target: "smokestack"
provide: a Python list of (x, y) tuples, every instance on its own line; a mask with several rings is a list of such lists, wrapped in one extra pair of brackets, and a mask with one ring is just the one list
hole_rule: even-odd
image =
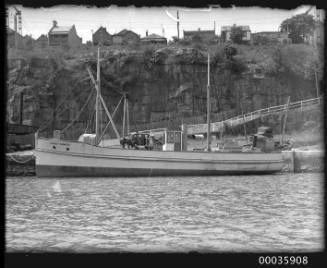
[(148, 30), (146, 30), (146, 36), (148, 36)]
[(55, 20), (53, 20), (53, 27), (57, 27), (57, 21)]

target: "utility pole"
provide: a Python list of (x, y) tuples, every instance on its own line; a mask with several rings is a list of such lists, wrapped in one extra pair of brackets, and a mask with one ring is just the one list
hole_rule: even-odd
[(214, 21), (214, 33), (216, 33), (216, 21)]
[(180, 38), (179, 31), (180, 33), (179, 28), (180, 24), (179, 23), (179, 10), (177, 10), (177, 40), (181, 39)]

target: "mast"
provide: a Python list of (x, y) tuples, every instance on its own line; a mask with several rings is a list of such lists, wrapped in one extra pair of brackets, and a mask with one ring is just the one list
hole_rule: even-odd
[(125, 137), (125, 131), (126, 119), (125, 121), (126, 115), (126, 107), (127, 109), (126, 104), (126, 93), (124, 93), (123, 98), (124, 96), (123, 109), (123, 124), (122, 135), (124, 139)]
[(126, 115), (127, 119), (126, 117), (127, 121), (126, 119), (127, 123), (127, 134), (128, 136), (130, 132), (130, 128), (129, 115), (129, 108), (128, 99), (126, 95)]
[(210, 138), (211, 134), (210, 133), (210, 115), (211, 111), (210, 102), (210, 55), (208, 51), (208, 74), (207, 91), (207, 151), (210, 151)]
[(98, 46), (97, 68), (97, 82), (96, 80), (97, 87), (96, 104), (95, 103), (96, 115), (96, 143), (97, 145), (98, 141), (100, 133), (99, 114), (99, 106), (100, 86), (100, 49)]
[(286, 124), (288, 113), (290, 101), (290, 97), (289, 95), (286, 107), (284, 119), (283, 123), (282, 134), (280, 140), (280, 144), (283, 145), (283, 139), (284, 137)]
[(241, 111), (243, 116), (243, 121), (244, 133), (246, 141), (248, 140), (247, 135), (246, 128), (246, 124), (245, 115), (243, 109), (242, 102), (240, 103), (241, 107)]

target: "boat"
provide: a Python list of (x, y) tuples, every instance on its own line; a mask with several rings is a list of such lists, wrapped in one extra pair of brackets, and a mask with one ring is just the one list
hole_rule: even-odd
[[(186, 126), (182, 125), (180, 130), (170, 130), (166, 128), (141, 131), (134, 133), (129, 132), (128, 102), (124, 95), (124, 106), (123, 129), (121, 135), (117, 130), (111, 114), (107, 108), (100, 91), (100, 62), (98, 49), (97, 80), (95, 80), (89, 68), (89, 75), (95, 86), (96, 92), (96, 133), (92, 135), (83, 135), (76, 141), (61, 140), (60, 132), (54, 130), (54, 138), (48, 138), (38, 137), (38, 133), (35, 134), (36, 173), (38, 177), (116, 177), (121, 176), (125, 177), (142, 176), (188, 176), (238, 174), (266, 174), (280, 172), (283, 166), (283, 160), (281, 151), (275, 151), (267, 145), (272, 143), (271, 137), (260, 136), (253, 139), (251, 147), (241, 151), (211, 150), (210, 135), (210, 59), (208, 54), (207, 121), (208, 126), (207, 135), (207, 146), (205, 150), (187, 151), (187, 135)], [(117, 138), (105, 143), (102, 138), (104, 133), (100, 134), (98, 112), (100, 103), (102, 104), (111, 125)]]

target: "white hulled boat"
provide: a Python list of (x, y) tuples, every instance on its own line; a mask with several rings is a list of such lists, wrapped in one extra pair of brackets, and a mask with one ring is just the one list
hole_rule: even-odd
[[(283, 166), (282, 152), (260, 152), (255, 147), (245, 152), (233, 152), (219, 151), (211, 152), (210, 147), (210, 116), (208, 116), (207, 151), (187, 151), (185, 126), (182, 127), (182, 131), (171, 131), (164, 129), (140, 132), (133, 136), (148, 139), (142, 143), (134, 143), (127, 148), (117, 147), (118, 142), (121, 138), (112, 118), (101, 95), (100, 88), (100, 74), (99, 51), (98, 52), (97, 82), (93, 77), (89, 68), (88, 71), (97, 91), (96, 104), (96, 133), (93, 137), (87, 137), (78, 141), (67, 141), (60, 139), (60, 135), (51, 139), (41, 138), (36, 134), (35, 146), (36, 164), (36, 172), (38, 177), (104, 177), (127, 176), (168, 176), (201, 175), (244, 174), (259, 174), (280, 172)], [(100, 103), (101, 103), (109, 119), (117, 138), (111, 141), (103, 141), (99, 130), (98, 113)], [(124, 112), (122, 137), (125, 137), (125, 125), (127, 122), (127, 131), (129, 135), (128, 103), (124, 97)], [(210, 63), (208, 56), (208, 95), (206, 99), (210, 100), (209, 67)], [(156, 146), (154, 136), (160, 136), (160, 146)], [(208, 110), (207, 114), (210, 115), (210, 102), (208, 101)]]

